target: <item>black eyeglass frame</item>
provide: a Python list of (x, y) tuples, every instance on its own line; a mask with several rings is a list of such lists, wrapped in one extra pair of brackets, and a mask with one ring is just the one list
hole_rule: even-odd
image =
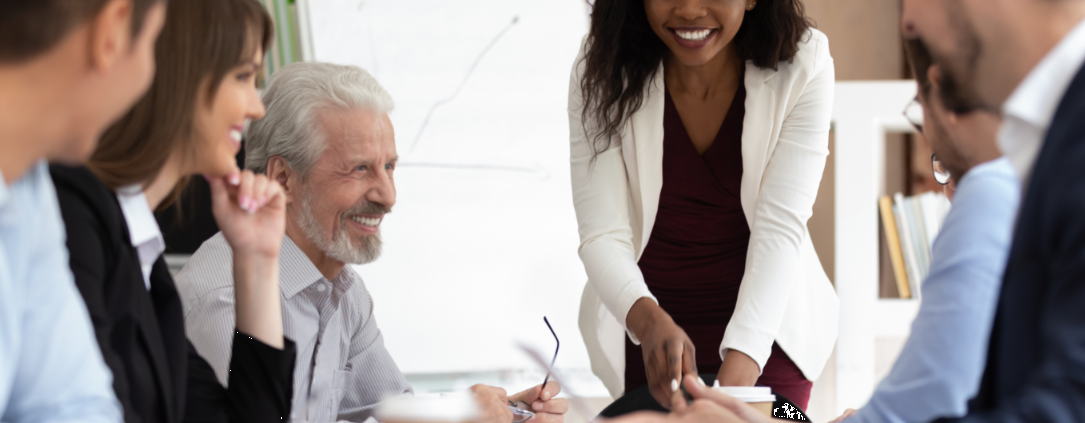
[[(952, 175), (941, 163), (936, 154), (931, 154), (931, 160), (932, 172), (935, 182), (941, 185), (948, 185), (951, 179)], [(938, 169), (940, 168), (944, 170), (940, 172)]]
[[(556, 362), (556, 358), (560, 349), (560, 341), (548, 320), (544, 315), (544, 321), (554, 338), (556, 343), (555, 353), (551, 362), (550, 368), (553, 368)], [(541, 396), (542, 390), (546, 388), (550, 375), (549, 371), (548, 371), (541, 386), (540, 391), (540, 400)]]

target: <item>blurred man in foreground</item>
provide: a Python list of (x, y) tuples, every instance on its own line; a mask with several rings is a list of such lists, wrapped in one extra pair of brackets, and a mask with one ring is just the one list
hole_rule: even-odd
[(44, 159), (73, 164), (85, 162), (105, 127), (123, 114), (149, 86), (153, 72), (153, 46), (164, 19), (164, 8), (159, 0), (8, 0), (0, 2), (0, 422), (57, 421), (116, 422), (123, 418), (111, 385), (111, 375), (100, 354), (85, 306), (73, 282), (55, 193)]

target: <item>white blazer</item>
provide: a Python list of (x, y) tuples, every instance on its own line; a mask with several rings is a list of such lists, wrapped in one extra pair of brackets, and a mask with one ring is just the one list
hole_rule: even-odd
[[(751, 232), (744, 274), (735, 311), (720, 344), (720, 356), (732, 347), (752, 357), (762, 369), (770, 355), (773, 342), (777, 342), (809, 380), (817, 379), (833, 348), (837, 336), (838, 300), (812, 245), (807, 227), (828, 153), (828, 138), (834, 91), (834, 68), (825, 34), (811, 28), (792, 61), (779, 63), (778, 70), (762, 69), (747, 62), (744, 80), (746, 91), (742, 144), (741, 204)], [(664, 85), (662, 62), (654, 79), (646, 86), (642, 107), (628, 119), (617, 141), (592, 163), (591, 139), (582, 125), (580, 81), (584, 44), (571, 73), (569, 96), (572, 189), (581, 243), (578, 251), (589, 278), (583, 294), (579, 322), (595, 374), (602, 379), (612, 395), (619, 397), (624, 389), (624, 330), (638, 346), (639, 342), (625, 326), (627, 312), (637, 299), (652, 296), (637, 265), (651, 234), (656, 217), (662, 184)]]

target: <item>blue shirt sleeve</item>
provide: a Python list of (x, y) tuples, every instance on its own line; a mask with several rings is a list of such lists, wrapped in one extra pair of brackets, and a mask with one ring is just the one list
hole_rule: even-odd
[(71, 275), (63, 228), (53, 186), (44, 162), (8, 188), (0, 206), (0, 422), (120, 422), (123, 417), (112, 388), (112, 377), (101, 356), (88, 313)]
[(922, 286), (922, 300), (917, 316), (912, 324), (910, 335), (890, 372), (877, 387), (868, 404), (848, 419), (846, 423), (923, 422), (942, 417), (954, 417), (966, 414), (968, 400), (976, 394), (984, 367), (987, 347), (1019, 202), (1020, 190), (1009, 161), (1003, 158), (976, 166), (961, 179), (957, 187), (951, 209), (933, 245), (930, 274)]

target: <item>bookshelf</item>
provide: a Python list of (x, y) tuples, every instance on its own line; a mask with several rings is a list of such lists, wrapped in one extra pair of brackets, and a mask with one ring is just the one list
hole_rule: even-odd
[(840, 319), (835, 361), (835, 407), (837, 415), (849, 407), (856, 408), (865, 404), (875, 387), (875, 343), (877, 338), (897, 338), (907, 336), (911, 323), (918, 311), (919, 301), (915, 299), (879, 299), (880, 261), (879, 233), (882, 229), (879, 217), (878, 200), (885, 192), (887, 134), (914, 133), (913, 129), (902, 114), (904, 107), (916, 94), (915, 83), (910, 80), (837, 82), (832, 125), (835, 131), (834, 168), (835, 213), (834, 248), (835, 286), (840, 302)]

